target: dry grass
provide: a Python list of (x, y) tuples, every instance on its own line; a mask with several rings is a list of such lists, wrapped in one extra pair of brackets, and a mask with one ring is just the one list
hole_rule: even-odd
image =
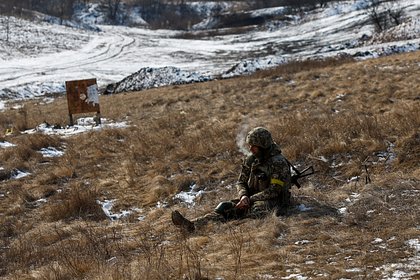
[(57, 201), (52, 206), (50, 210), (49, 217), (54, 221), (78, 219), (97, 220), (105, 219), (106, 218), (100, 206), (97, 202), (99, 195), (98, 191), (87, 186), (74, 186), (70, 185), (69, 190), (65, 192), (61, 192), (57, 197)]
[[(41, 104), (37, 101), (27, 102), (22, 109), (0, 112), (0, 132), (13, 126), (14, 134), (0, 137), (17, 145), (0, 151), (0, 227), (0, 278), (5, 279), (216, 279), (277, 279), (293, 274), (299, 274), (315, 279), (380, 279), (384, 277), (382, 265), (406, 262), (416, 254), (405, 242), (418, 237), (419, 192), (420, 120), (419, 103), (420, 71), (418, 52), (359, 62), (350, 59), (295, 63), (250, 76), (191, 85), (173, 86), (140, 92), (101, 97), (101, 111), (105, 118), (117, 121), (128, 121), (131, 127), (123, 129), (104, 129), (66, 138), (37, 134), (27, 135), (18, 132), (45, 122), (64, 126), (68, 123), (66, 98), (60, 97), (50, 104)], [(293, 189), (295, 206), (304, 204), (308, 209), (303, 212), (294, 207), (286, 217), (269, 216), (260, 220), (248, 219), (219, 224), (209, 224), (186, 237), (170, 224), (170, 211), (176, 208), (192, 218), (208, 212), (221, 200), (233, 198), (236, 192), (231, 187), (237, 178), (243, 156), (237, 144), (250, 128), (258, 125), (269, 127), (287, 158), (300, 166), (313, 165), (317, 171), (315, 175), (302, 181), (303, 189)], [(194, 208), (187, 208), (172, 197), (181, 190), (187, 190), (194, 184), (205, 192)], [(139, 208), (126, 218), (112, 222), (105, 216), (96, 201), (115, 198), (114, 212)], [(46, 147), (56, 147), (65, 151), (65, 155), (58, 158), (44, 158), (38, 151)], [(10, 174), (18, 169), (32, 174), (20, 179), (10, 179)], [(167, 208), (155, 208), (158, 202), (167, 204)], [(345, 215), (337, 210), (345, 208)]]

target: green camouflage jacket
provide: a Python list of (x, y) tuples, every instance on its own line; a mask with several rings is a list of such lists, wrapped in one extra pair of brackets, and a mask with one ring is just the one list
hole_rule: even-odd
[(290, 167), (276, 144), (273, 144), (266, 154), (268, 155), (262, 161), (253, 155), (247, 156), (244, 160), (239, 178), (236, 187), (237, 185), (238, 194), (239, 198), (245, 195), (250, 197), (251, 203), (257, 201), (274, 200), (279, 199), (283, 192), (289, 190), (291, 186), (291, 176)]

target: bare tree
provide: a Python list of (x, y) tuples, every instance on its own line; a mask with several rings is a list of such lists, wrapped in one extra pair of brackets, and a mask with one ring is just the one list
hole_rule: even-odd
[(102, 0), (102, 6), (106, 9), (108, 14), (108, 18), (113, 22), (117, 22), (118, 20), (118, 15), (120, 12), (122, 1), (123, 0)]
[(263, 8), (271, 7), (276, 5), (279, 3), (274, 3), (277, 1), (269, 0), (261, 0), (257, 1), (249, 0), (247, 1), (246, 1), (249, 6), (256, 9)]
[(141, 7), (143, 9), (141, 10), (146, 10), (152, 6), (153, 6), (153, 1), (151, 0), (136, 0), (132, 1), (133, 3), (133, 5), (137, 5)]
[(401, 5), (399, 1), (395, 0), (390, 0), (386, 2), (386, 10), (390, 19), (394, 25), (398, 25), (401, 24), (404, 16), (404, 9)]
[(161, 24), (162, 18), (162, 14), (164, 11), (164, 7), (163, 0), (133, 0), (133, 5), (137, 5), (142, 8), (141, 9), (143, 19), (145, 20), (152, 25), (156, 26), (160, 26)]
[(42, 5), (42, 1), (40, 0), (28, 0), (28, 9), (33, 10), (38, 10)]
[(379, 32), (384, 31), (389, 28), (401, 24), (404, 14), (404, 10), (397, 0), (369, 0), (370, 5), (368, 9), (368, 14), (370, 18)]
[(387, 27), (387, 16), (382, 7), (382, 1), (380, 0), (369, 0), (369, 7), (367, 10), (367, 12), (376, 29), (380, 32), (386, 29)]
[(1, 3), (0, 6), (0, 14), (6, 15), (5, 16), (5, 22), (4, 26), (5, 26), (6, 37), (5, 41), (8, 42), (10, 37), (10, 18), (13, 13), (13, 9), (14, 7), (12, 3), (8, 1), (4, 2), (6, 3)]
[(9, 40), (10, 28), (10, 15), (8, 15), (6, 21), (6, 42), (10, 41)]
[(24, 9), (37, 11), (65, 19), (71, 18), (73, 11), (74, 5), (77, 0), (59, 0), (61, 1), (53, 0), (16, 0), (12, 1), (8, 0), (5, 4), (0, 4), (0, 5), (6, 5), (9, 3), (13, 2), (14, 8), (13, 6), (13, 11), (15, 14), (20, 12)]
[(62, 21), (66, 19), (70, 19), (72, 17), (74, 10), (73, 11), (74, 5), (76, 0), (63, 0), (59, 1), (54, 1), (55, 5), (56, 16), (57, 16), (61, 19), (61, 23), (62, 25)]

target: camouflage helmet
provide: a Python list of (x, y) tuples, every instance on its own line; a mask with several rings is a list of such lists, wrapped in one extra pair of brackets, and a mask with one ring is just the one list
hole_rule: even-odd
[(269, 148), (273, 143), (273, 140), (270, 132), (266, 129), (262, 127), (256, 127), (249, 132), (246, 138), (246, 142), (250, 145), (254, 145), (265, 149)]

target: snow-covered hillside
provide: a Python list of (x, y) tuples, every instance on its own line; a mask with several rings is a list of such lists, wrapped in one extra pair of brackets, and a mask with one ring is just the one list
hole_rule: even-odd
[[(371, 57), (398, 52), (420, 50), (420, 0), (403, 1), (405, 16), (405, 23), (383, 34), (376, 34), (366, 11), (366, 0), (333, 3), (328, 7), (300, 17), (285, 15), (288, 20), (270, 25), (242, 34), (192, 38), (181, 31), (160, 30), (100, 25), (100, 32), (89, 31), (52, 24), (31, 22), (13, 17), (8, 18), (2, 17), (0, 28), (0, 97), (2, 101), (13, 98), (31, 98), (49, 93), (65, 91), (64, 81), (78, 79), (97, 78), (100, 87), (119, 82), (134, 73), (143, 73), (142, 69), (173, 67), (183, 71), (207, 78), (224, 76), (229, 77), (277, 65), (291, 60), (328, 57), (345, 54), (360, 57)], [(172, 75), (167, 84), (183, 83), (185, 75)], [(141, 89), (141, 85), (126, 85), (127, 89), (119, 87), (121, 91), (132, 88)], [(260, 10), (253, 13), (267, 14), (271, 10)], [(279, 13), (282, 9), (271, 9), (272, 12)], [(6, 33), (7, 25), (9, 30), (7, 42)], [(139, 78), (131, 80), (139, 82)]]

